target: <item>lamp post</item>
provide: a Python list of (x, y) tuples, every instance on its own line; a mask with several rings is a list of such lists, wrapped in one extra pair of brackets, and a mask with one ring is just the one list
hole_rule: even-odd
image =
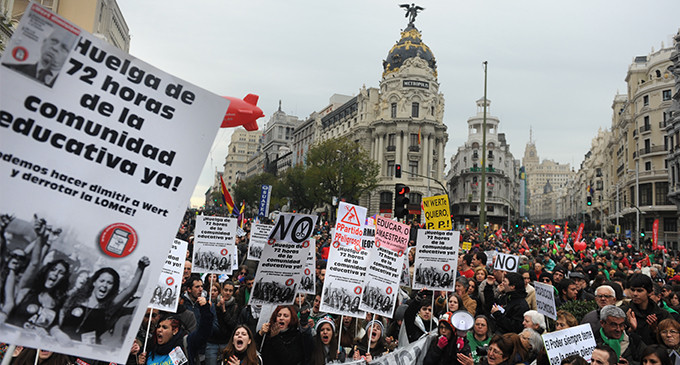
[[(636, 160), (635, 163), (635, 196), (636, 218), (636, 249), (639, 250), (640, 246), (640, 241), (639, 243), (640, 235), (640, 215), (639, 202), (640, 204), (639, 195), (639, 160)], [(628, 172), (632, 172), (634, 171), (629, 169)]]

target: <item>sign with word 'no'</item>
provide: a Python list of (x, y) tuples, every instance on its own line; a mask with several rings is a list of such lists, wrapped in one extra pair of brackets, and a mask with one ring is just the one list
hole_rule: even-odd
[(519, 256), (501, 253), (499, 252), (495, 259), (493, 268), (496, 270), (500, 270), (510, 272), (517, 272), (519, 265)]

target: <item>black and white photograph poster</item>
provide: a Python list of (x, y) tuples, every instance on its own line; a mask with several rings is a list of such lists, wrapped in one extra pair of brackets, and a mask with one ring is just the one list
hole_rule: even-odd
[(376, 218), (375, 242), (369, 250), (369, 257), (363, 285), (363, 291), (376, 289), (380, 289), (380, 306), (373, 301), (369, 300), (375, 296), (362, 297), (361, 310), (391, 318), (394, 311), (394, 306), (399, 288), (403, 258), (406, 254), (411, 226), (378, 216)]
[(158, 281), (164, 263), (215, 136), (228, 108), (228, 100), (160, 70), (114, 47), (32, 1), (28, 6), (0, 60), (0, 239), (2, 278), (0, 282), (3, 303), (0, 315), (0, 342), (41, 349), (109, 362), (124, 363)]
[(195, 228), (192, 272), (197, 273), (208, 273), (231, 274), (234, 269), (234, 263), (238, 261), (235, 241), (237, 226), (237, 219), (233, 218), (200, 215), (196, 217), (196, 228)]
[(162, 269), (157, 285), (155, 289), (149, 306), (155, 309), (176, 313), (178, 302), (181, 291), (181, 287), (186, 254), (188, 242), (178, 239), (174, 239), (172, 246)]
[(281, 213), (263, 250), (251, 295), (249, 299), (249, 305), (260, 304), (287, 305), (292, 304), (296, 293), (301, 285), (302, 273), (306, 263), (309, 248), (312, 244), (310, 239), (313, 233), (317, 217), (312, 215)]
[(365, 318), (365, 311), (359, 309), (370, 248), (374, 243), (375, 227), (363, 226), (360, 246), (352, 244), (344, 244), (337, 240), (331, 243), (326, 269), (326, 274), (321, 298), (320, 311), (322, 312), (359, 318)]
[(264, 247), (268, 240), (274, 225), (259, 223), (252, 223), (251, 228), (250, 237), (248, 251), (248, 260), (259, 261)]
[(460, 231), (418, 230), (416, 246), (416, 254), (414, 264), (414, 275), (412, 289), (419, 289), (426, 288), (431, 290), (454, 291), (456, 278), (460, 239)]

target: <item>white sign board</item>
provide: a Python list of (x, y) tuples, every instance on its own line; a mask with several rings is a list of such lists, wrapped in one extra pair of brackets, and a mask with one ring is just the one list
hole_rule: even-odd
[(248, 255), (248, 260), (259, 261), (263, 250), (268, 240), (274, 225), (265, 224), (259, 223), (253, 223), (251, 226)]
[(416, 256), (414, 264), (415, 270), (414, 269), (413, 289), (418, 289), (425, 288), (432, 290), (454, 291), (457, 267), (459, 249), (460, 231), (450, 231), (428, 230), (420, 229), (418, 232), (416, 246)]
[(164, 265), (149, 306), (153, 308), (170, 312), (176, 312), (179, 297), (181, 293), (181, 287), (186, 254), (188, 242), (177, 239), (174, 239), (173, 243)]
[(310, 244), (307, 248), (306, 253), (306, 259), (300, 282), (300, 286), (298, 288), (298, 293), (311, 294), (316, 294), (316, 240), (313, 238), (309, 238)]
[(533, 282), (535, 289), (536, 293), (537, 311), (542, 314), (556, 321), (556, 312), (555, 297), (554, 299), (555, 292), (553, 286), (551, 285), (539, 282)]
[(547, 333), (542, 336), (547, 354), (550, 361), (551, 365), (559, 365), (563, 359), (572, 355), (578, 355), (582, 357), (588, 362), (590, 362), (593, 349), (597, 346), (590, 324), (584, 324), (575, 327), (571, 327), (563, 330)]
[[(8, 321), (0, 324), (0, 342), (15, 344), (110, 362), (124, 363), (149, 302), (205, 160), (228, 106), (227, 100), (164, 72), (114, 47), (31, 1), (0, 59), (0, 211), (13, 219), (4, 231), (9, 250), (23, 255), (30, 263), (11, 296), (15, 302)], [(59, 272), (55, 289), (26, 285), (42, 271)], [(92, 290), (102, 276), (114, 283), (111, 287)]]
[(230, 274), (234, 271), (234, 264), (238, 262), (235, 240), (237, 221), (235, 218), (230, 218), (214, 216), (207, 216), (199, 215), (196, 220), (194, 243), (192, 272), (197, 273), (207, 273)]
[(510, 272), (517, 272), (519, 265), (520, 261), (520, 257), (516, 255), (507, 254), (499, 252), (496, 257), (494, 262), (493, 269), (496, 270), (500, 270)]

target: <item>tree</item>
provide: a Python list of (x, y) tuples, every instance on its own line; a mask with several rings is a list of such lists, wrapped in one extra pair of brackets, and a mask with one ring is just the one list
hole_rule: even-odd
[(319, 184), (312, 189), (317, 192), (313, 196), (318, 199), (318, 203), (326, 203), (330, 205), (334, 196), (351, 203), (357, 204), (361, 195), (376, 188), (378, 183), (379, 165), (369, 157), (368, 153), (358, 142), (353, 142), (346, 138), (337, 138), (323, 142), (309, 149), (307, 156), (307, 175), (310, 180)]
[(280, 181), (274, 175), (267, 173), (262, 173), (239, 181), (233, 185), (231, 191), (234, 202), (237, 206), (235, 209), (239, 209), (241, 202), (245, 201), (247, 209), (253, 209), (258, 207), (261, 191), (261, 185), (272, 185), (272, 189), (270, 203), (270, 211), (274, 210), (271, 207), (281, 206), (286, 203)]
[(281, 178), (281, 184), (290, 203), (293, 209), (306, 212), (311, 212), (320, 205), (319, 192), (320, 194), (319, 181), (314, 177), (309, 175), (305, 166), (301, 165), (297, 165), (285, 171)]

